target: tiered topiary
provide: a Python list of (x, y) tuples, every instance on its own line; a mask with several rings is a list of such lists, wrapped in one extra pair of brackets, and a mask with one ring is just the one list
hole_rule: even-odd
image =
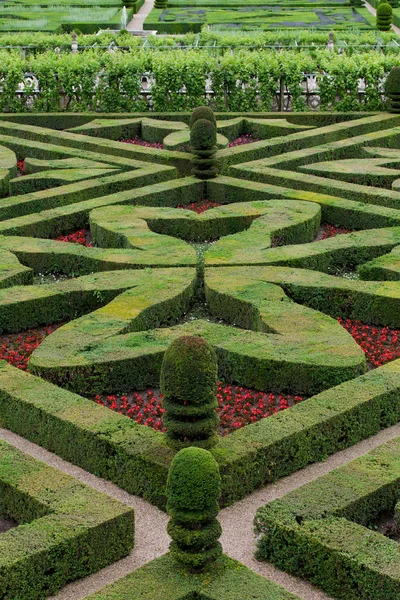
[(194, 124), (194, 123), (200, 119), (205, 119), (212, 122), (216, 127), (216, 119), (215, 115), (213, 111), (210, 107), (206, 106), (200, 106), (193, 110), (190, 120), (189, 126), (191, 130)]
[(190, 120), (190, 143), (192, 152), (195, 156), (192, 160), (193, 165), (192, 173), (197, 177), (201, 179), (210, 179), (216, 176), (218, 171), (217, 166), (217, 162), (215, 159), (217, 135), (216, 126), (216, 119), (213, 110), (206, 106), (200, 106), (195, 109), (192, 114)]
[(222, 531), (220, 523), (216, 518), (219, 510), (218, 500), (220, 495), (221, 481), (218, 464), (212, 455), (204, 449), (192, 447), (181, 450), (172, 461), (168, 476), (167, 487), (167, 511), (171, 518), (168, 524), (167, 530), (172, 539), (170, 546), (170, 552), (173, 557), (192, 571), (199, 572), (209, 563), (217, 559), (222, 553), (222, 547), (218, 540)]
[(154, 8), (162, 10), (167, 8), (167, 0), (155, 0), (154, 7)]
[(178, 450), (188, 446), (196, 446), (209, 449), (219, 441), (216, 431), (219, 419), (215, 410), (218, 404), (216, 396), (218, 379), (218, 371), (216, 355), (214, 349), (202, 338), (198, 336), (182, 336), (174, 341), (168, 348), (165, 353), (161, 369), (160, 385), (163, 396), (163, 407), (166, 411), (163, 416), (163, 423), (167, 430), (166, 438), (169, 445)]
[(399, 0), (380, 0), (378, 4), (389, 3), (393, 9), (399, 7)]
[(377, 28), (381, 31), (389, 31), (391, 28), (392, 20), (392, 16), (393, 10), (390, 4), (386, 2), (380, 4), (377, 8), (376, 13), (376, 24)]
[(400, 113), (400, 67), (398, 66), (392, 68), (386, 81), (385, 88), (385, 92), (389, 99), (389, 108), (390, 112), (396, 113)]

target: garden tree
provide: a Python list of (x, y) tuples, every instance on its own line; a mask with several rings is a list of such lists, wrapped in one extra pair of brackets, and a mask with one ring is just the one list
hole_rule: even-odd
[(214, 349), (202, 338), (198, 336), (182, 336), (174, 341), (167, 349), (162, 362), (160, 384), (164, 407), (163, 424), (167, 430), (166, 437), (168, 444), (178, 450), (188, 446), (196, 446), (209, 449), (217, 443), (218, 437), (216, 431), (219, 420), (216, 411), (218, 402), (216, 397), (218, 374), (217, 359)]
[(190, 119), (189, 126), (191, 130), (194, 124), (194, 123), (200, 119), (205, 119), (212, 122), (216, 127), (216, 119), (215, 115), (213, 111), (210, 107), (206, 106), (198, 106), (192, 113)]
[(396, 113), (400, 113), (400, 67), (395, 65), (391, 70), (386, 81), (385, 86), (385, 91), (386, 95), (389, 99), (389, 104), (388, 102), (390, 112)]
[(376, 24), (377, 28), (381, 31), (389, 31), (391, 28), (392, 20), (392, 16), (393, 10), (390, 4), (386, 2), (380, 4), (377, 8), (376, 13)]
[(222, 547), (218, 540), (222, 532), (221, 526), (217, 518), (219, 507), (218, 501), (221, 487), (221, 479), (218, 464), (209, 451), (200, 448), (193, 447), (183, 449), (174, 457), (169, 470), (166, 492), (167, 496), (167, 511), (171, 518), (166, 529), (173, 540), (170, 545), (170, 552), (173, 557), (192, 571), (199, 572), (209, 563), (216, 560), (222, 553)]
[(192, 152), (195, 156), (192, 160), (193, 167), (192, 172), (195, 176), (203, 180), (215, 177), (218, 171), (217, 166), (217, 162), (215, 158), (217, 133), (216, 126), (211, 120), (200, 118), (193, 123), (190, 132), (190, 143)]

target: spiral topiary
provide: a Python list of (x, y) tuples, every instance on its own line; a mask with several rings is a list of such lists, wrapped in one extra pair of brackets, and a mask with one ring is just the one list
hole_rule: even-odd
[(216, 118), (214, 113), (212, 109), (206, 106), (200, 106), (195, 109), (192, 113), (189, 124), (189, 128), (192, 129), (194, 123), (200, 119), (204, 119), (212, 122), (216, 127)]
[(392, 20), (392, 16), (393, 10), (389, 3), (385, 2), (377, 6), (376, 15), (376, 24), (377, 28), (381, 31), (387, 31), (391, 29)]
[(221, 526), (216, 517), (219, 510), (218, 500), (220, 495), (221, 481), (218, 464), (209, 452), (200, 448), (191, 447), (182, 450), (174, 457), (169, 471), (166, 490), (167, 496), (167, 511), (171, 518), (167, 526), (167, 530), (172, 539), (170, 550), (172, 557), (193, 571), (199, 572), (209, 563), (217, 559), (222, 553), (222, 548), (218, 540), (222, 532)]
[(163, 424), (167, 430), (166, 437), (167, 443), (172, 447), (178, 450), (188, 446), (196, 446), (209, 449), (217, 443), (218, 437), (216, 432), (219, 420), (216, 410), (218, 403), (216, 398), (218, 375), (217, 359), (214, 349), (202, 338), (198, 336), (183, 336), (178, 338), (170, 345), (165, 353), (161, 369), (160, 387), (163, 398), (162, 404), (165, 411), (163, 418)]
[(387, 78), (385, 85), (385, 93), (389, 100), (389, 108), (390, 112), (396, 113), (400, 113), (400, 66), (394, 66), (391, 70)]
[(216, 166), (217, 162), (215, 158), (216, 148), (216, 138), (217, 134), (215, 124), (209, 120), (201, 118), (195, 121), (190, 131), (190, 143), (192, 152), (195, 156), (192, 160), (193, 166), (192, 173), (201, 179), (209, 179), (215, 177), (218, 171)]

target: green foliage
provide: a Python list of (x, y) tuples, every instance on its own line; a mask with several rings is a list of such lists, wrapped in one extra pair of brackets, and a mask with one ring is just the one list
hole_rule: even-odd
[(378, 5), (376, 12), (376, 25), (379, 30), (383, 31), (387, 31), (391, 29), (393, 10), (390, 4), (385, 2)]
[(218, 423), (218, 419), (215, 409), (217, 405), (216, 393), (218, 374), (217, 360), (214, 349), (201, 337), (189, 336), (184, 336), (176, 339), (168, 348), (164, 355), (161, 371), (160, 385), (163, 396), (163, 406), (166, 411), (163, 417), (163, 423), (167, 430), (166, 439), (173, 448), (179, 449), (188, 446), (199, 446), (208, 449), (217, 443), (216, 428)]
[(134, 511), (72, 478), (22, 453), (5, 442), (0, 440), (0, 514), (11, 516), (20, 526), (1, 535), (0, 541), (1, 594), (9, 600), (41, 600), (55, 593), (70, 581), (90, 574), (127, 555), (132, 549), (134, 542)]
[(222, 553), (221, 544), (217, 541), (222, 532), (221, 527), (216, 518), (219, 510), (218, 500), (221, 492), (221, 479), (218, 465), (213, 456), (204, 449), (191, 447), (183, 449), (175, 456), (171, 464), (168, 476), (166, 491), (167, 495), (167, 511), (171, 518), (167, 528), (172, 540), (170, 550), (171, 556), (192, 570), (201, 570), (209, 563), (217, 559)]
[(207, 598), (207, 600), (242, 600), (249, 598), (267, 600), (301, 600), (269, 580), (262, 577), (235, 560), (223, 555), (211, 564), (202, 572), (198, 573), (188, 572), (187, 568), (179, 564), (168, 554), (148, 563), (144, 567), (135, 570), (127, 576), (89, 596), (85, 600), (194, 600), (200, 598)]
[(389, 98), (389, 107), (391, 112), (396, 113), (400, 113), (400, 67), (393, 67), (390, 72), (385, 85), (385, 90), (386, 94)]
[[(195, 156), (192, 160), (194, 167), (191, 172), (200, 179), (210, 179), (216, 176), (218, 170), (216, 166), (215, 154), (216, 150), (217, 133), (215, 124), (211, 121), (204, 118), (199, 118), (192, 123), (190, 131), (190, 138), (191, 150)], [(208, 114), (204, 110), (199, 114)]]
[(256, 512), (255, 525), (259, 537), (257, 557), (268, 560), (280, 568), (299, 576), (304, 576), (335, 598), (361, 600), (372, 598), (376, 600), (392, 600), (400, 595), (400, 548), (398, 543), (366, 527), (384, 513), (393, 511), (400, 492), (400, 464), (398, 459), (400, 447), (400, 438), (396, 438), (353, 461), (261, 508)]
[[(391, 68), (400, 64), (400, 54), (396, 48), (386, 54), (376, 52), (369, 46), (370, 51), (357, 54), (347, 50), (341, 55), (324, 49), (306, 50), (291, 49), (278, 53), (273, 49), (245, 50), (235, 53), (212, 53), (206, 48), (184, 51), (150, 49), (146, 51), (139, 49), (111, 54), (93, 50), (86, 51), (78, 55), (47, 53), (28, 56), (25, 61), (18, 51), (0, 51), (3, 79), (0, 97), (0, 112), (27, 112), (26, 97), (31, 98), (31, 87), (26, 87), (26, 94), (16, 94), (25, 72), (37, 73), (41, 85), (29, 111), (60, 111), (60, 88), (66, 93), (63, 111), (82, 112), (95, 109), (104, 112), (123, 112), (132, 113), (148, 110), (148, 102), (140, 96), (142, 72), (152, 72), (155, 82), (151, 90), (155, 111), (189, 111), (204, 102), (206, 77), (211, 77), (214, 91), (213, 106), (218, 111), (262, 112), (270, 110), (283, 72), (285, 76), (285, 85), (292, 98), (293, 110), (304, 111), (303, 88), (304, 72), (316, 73), (322, 101), (321, 109), (344, 111), (364, 110), (380, 110), (385, 108), (381, 98), (380, 81)], [(365, 94), (360, 102), (358, 90), (360, 76), (366, 80)], [(187, 93), (180, 92), (184, 86)]]
[(211, 122), (216, 126), (217, 125), (216, 118), (214, 112), (210, 107), (206, 106), (200, 106), (195, 108), (191, 115), (189, 125), (191, 130), (196, 121), (200, 119), (204, 119)]

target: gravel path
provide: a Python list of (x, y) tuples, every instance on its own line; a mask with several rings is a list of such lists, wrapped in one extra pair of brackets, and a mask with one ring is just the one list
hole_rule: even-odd
[[(261, 505), (276, 499), (297, 488), (364, 454), (374, 448), (400, 435), (400, 425), (396, 425), (350, 448), (337, 453), (330, 457), (324, 462), (313, 464), (281, 480), (276, 484), (267, 485), (231, 507), (222, 510), (219, 517), (223, 527), (222, 544), (226, 553), (266, 578), (276, 582), (297, 595), (303, 600), (331, 600), (329, 597), (306, 582), (276, 569), (268, 563), (256, 561), (253, 557), (254, 543), (252, 524), (255, 511)], [(71, 475), (88, 485), (134, 508), (136, 512), (136, 546), (130, 555), (93, 575), (68, 585), (61, 592), (47, 600), (79, 600), (109, 584), (168, 551), (169, 538), (165, 530), (168, 519), (167, 515), (145, 501), (122, 490), (113, 484), (95, 476), (61, 459), (55, 455), (9, 431), (0, 428), (0, 437), (6, 440), (22, 451), (42, 461)]]
[(145, 0), (144, 4), (139, 10), (133, 17), (131, 21), (128, 23), (127, 28), (128, 31), (143, 31), (143, 24), (145, 20), (151, 11), (154, 4), (154, 0)]

